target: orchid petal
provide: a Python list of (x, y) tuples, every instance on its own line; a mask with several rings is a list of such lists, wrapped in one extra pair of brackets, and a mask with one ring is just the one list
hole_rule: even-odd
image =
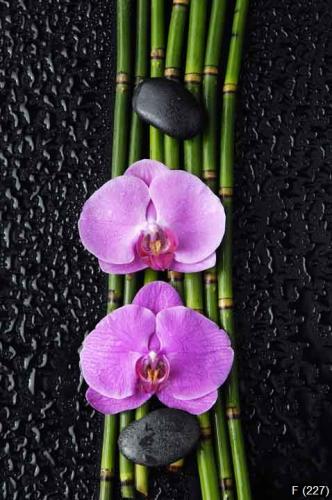
[(120, 176), (106, 183), (87, 200), (83, 207), (79, 222), (79, 232), (83, 245), (92, 253), (101, 260), (113, 264), (127, 264), (133, 261), (135, 256), (134, 247), (142, 226), (146, 221), (146, 213), (150, 198), (148, 189), (142, 180), (131, 176)]
[(106, 273), (113, 274), (123, 274), (134, 273), (147, 268), (148, 267), (137, 255), (134, 260), (128, 264), (113, 264), (99, 260), (99, 264), (101, 269)]
[(177, 399), (172, 396), (166, 389), (160, 391), (157, 395), (159, 400), (165, 405), (169, 407), (178, 409), (183, 410), (195, 415), (198, 415), (207, 411), (214, 405), (217, 399), (218, 395), (218, 391), (216, 390), (200, 398), (188, 400), (183, 400)]
[(230, 371), (233, 360), (233, 353), (228, 335), (214, 323), (201, 314), (185, 307), (179, 306), (163, 310), (156, 315), (156, 333), (160, 342), (161, 352), (165, 354), (170, 364), (170, 373), (167, 383), (167, 391), (175, 398), (186, 400), (199, 398), (217, 389), (226, 379)]
[(126, 170), (125, 175), (129, 175), (134, 176), (140, 179), (149, 187), (153, 179), (162, 174), (168, 171), (167, 167), (160, 162), (154, 160), (146, 159), (138, 161), (133, 164)]
[(217, 196), (197, 177), (187, 172), (181, 171), (169, 171), (166, 173), (155, 177), (150, 186), (150, 194), (157, 213), (157, 223), (171, 229), (178, 236), (179, 244), (175, 252), (175, 261), (188, 264), (202, 261), (211, 255), (221, 243), (225, 228), (225, 215), (223, 207)]
[(118, 309), (106, 316), (86, 338), (80, 355), (82, 374), (89, 386), (104, 396), (120, 399), (133, 395), (136, 390), (137, 378), (135, 368), (137, 360), (148, 351), (149, 340), (155, 329), (155, 317), (150, 310), (136, 305), (128, 305)]
[(170, 285), (164, 282), (160, 281), (156, 281), (146, 285), (138, 291), (132, 303), (138, 305), (145, 307), (149, 309), (155, 314), (156, 314), (164, 309), (180, 305), (183, 305), (182, 301), (177, 291)]
[(172, 270), (179, 272), (187, 273), (190, 272), (197, 272), (205, 270), (215, 266), (216, 262), (216, 254), (215, 252), (205, 259), (199, 262), (195, 263), (188, 264), (182, 263), (175, 261), (172, 262), (171, 266), (170, 266)]
[(106, 415), (109, 414), (116, 414), (125, 411), (134, 409), (140, 406), (146, 402), (151, 396), (150, 394), (143, 392), (138, 392), (131, 396), (121, 399), (116, 399), (107, 397), (90, 388), (86, 391), (86, 398), (89, 403), (93, 408), (102, 413)]

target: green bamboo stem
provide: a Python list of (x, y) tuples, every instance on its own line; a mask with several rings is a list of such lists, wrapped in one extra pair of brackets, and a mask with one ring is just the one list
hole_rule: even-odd
[[(181, 79), (181, 69), (183, 48), (185, 39), (186, 25), (187, 21), (189, 0), (183, 0), (180, 4), (178, 0), (174, 0), (169, 28), (166, 54), (165, 77), (178, 81)], [(165, 164), (172, 169), (180, 169), (180, 144), (178, 140), (165, 134), (164, 141)]]
[(174, 271), (169, 271), (167, 274), (167, 278), (169, 283), (176, 289), (182, 299), (184, 300), (184, 280), (183, 273), (181, 273)]
[[(192, 0), (190, 6), (188, 42), (186, 59), (185, 80), (186, 87), (200, 99), (201, 89), (202, 73), (204, 57), (206, 22), (206, 13), (207, 9), (205, 0)], [(197, 453), (197, 460), (201, 486), (201, 491), (203, 500), (217, 500), (220, 498), (215, 460), (211, 436), (211, 431), (210, 418), (208, 412), (199, 416), (199, 420), (202, 438)], [(185, 275), (185, 296), (187, 306), (202, 313), (204, 309), (203, 296), (202, 276), (201, 273), (190, 273)], [(184, 142), (184, 155), (185, 169), (194, 174), (200, 176), (202, 172), (202, 158), (201, 137), (197, 136)]]
[[(185, 72), (185, 86), (200, 100), (201, 90), (202, 74), (204, 58), (205, 39), (206, 29), (206, 20), (207, 8), (205, 0), (191, 0), (190, 7), (189, 24), (188, 41)], [(202, 165), (201, 136), (197, 136), (184, 142), (185, 167), (187, 171), (199, 176), (201, 175)]]
[(104, 417), (104, 425), (102, 449), (100, 479), (100, 483), (99, 500), (108, 500), (112, 498), (112, 484), (114, 476), (115, 464), (116, 435), (117, 431), (117, 425), (116, 418), (110, 414)]
[[(222, 493), (222, 500), (234, 500), (234, 492), (233, 475), (230, 455), (226, 416), (225, 415), (225, 409), (223, 403), (223, 393), (220, 388), (218, 399), (212, 411), (214, 423), (214, 428), (215, 446), (217, 457), (219, 480)], [(216, 323), (219, 323), (218, 298), (218, 290), (216, 268), (212, 268), (204, 273), (205, 295), (205, 309), (207, 317)]]
[[(125, 499), (130, 499), (135, 498), (135, 491), (134, 487), (135, 485), (134, 466), (133, 462), (129, 460), (119, 451), (119, 467), (120, 483), (121, 497)], [(132, 422), (133, 418), (133, 411), (127, 411), (121, 413), (119, 417), (119, 430), (120, 432), (128, 426)]]
[(217, 135), (219, 114), (218, 109), (218, 71), (219, 67), (226, 14), (226, 0), (213, 0), (212, 5), (208, 33), (207, 44), (204, 63), (203, 88), (203, 100), (207, 117), (204, 130), (203, 139), (203, 178), (208, 186), (215, 192), (217, 191), (217, 156), (218, 152), (217, 141)]
[[(143, 466), (144, 465), (135, 464), (135, 474), (136, 490), (145, 497), (148, 497), (148, 471), (147, 467)], [(142, 418), (147, 415), (148, 411), (148, 404), (146, 403), (138, 408), (135, 413), (135, 419), (138, 420)]]
[[(218, 153), (217, 138), (219, 112), (218, 111), (218, 75), (226, 13), (226, 0), (213, 0), (211, 10), (204, 64), (203, 87), (203, 99), (207, 118), (203, 136), (203, 179), (213, 192), (217, 192)], [(219, 481), (222, 493), (222, 500), (234, 500), (232, 469), (228, 439), (227, 424), (222, 403), (222, 393), (220, 389), (218, 399), (212, 411), (213, 412), (215, 444), (217, 458)], [(205, 298), (205, 310), (207, 317), (216, 323), (219, 323), (217, 273), (215, 267), (204, 272)]]
[[(223, 109), (222, 116), (221, 149), (220, 192), (226, 213), (226, 231), (220, 255), (218, 276), (219, 280), (219, 304), (221, 324), (231, 337), (233, 344), (236, 343), (233, 314), (232, 254), (232, 208), (235, 120), (236, 93), (239, 77), (246, 18), (248, 7), (248, 0), (237, 0), (234, 13), (232, 33), (223, 92)], [(240, 405), (237, 360), (235, 359), (226, 389), (226, 411), (236, 485), (237, 496), (238, 500), (252, 500), (249, 477), (247, 466), (243, 435), (240, 417)]]
[[(165, 14), (164, 10), (165, 8), (165, 0), (151, 0), (151, 55), (150, 53), (151, 61), (151, 77), (162, 77), (164, 73), (165, 45), (165, 29), (164, 24)], [(150, 129), (150, 158), (162, 162), (164, 161), (164, 141), (162, 132), (158, 129), (151, 126)]]
[(198, 416), (199, 426), (200, 424), (201, 438), (197, 453), (197, 461), (201, 487), (202, 500), (218, 500), (220, 497), (214, 453), (212, 441), (212, 431), (209, 413), (207, 412)]
[[(127, 499), (135, 498), (135, 470), (133, 462), (129, 460), (119, 451), (119, 469), (121, 497)], [(130, 304), (132, 301), (137, 291), (138, 278), (137, 274), (128, 274), (125, 276), (124, 291), (124, 304)], [(119, 431), (121, 432), (125, 428), (133, 421), (134, 415), (134, 411), (128, 411), (120, 413), (119, 417)]]
[[(149, 4), (148, 0), (137, 0), (136, 40), (135, 76), (135, 85), (137, 85), (148, 75), (148, 22)], [(132, 113), (130, 140), (129, 153), (129, 165), (141, 159), (142, 151), (143, 136), (144, 124), (135, 112)]]
[[(112, 482), (114, 475), (116, 456), (117, 416), (107, 415), (104, 419), (104, 425), (102, 449), (101, 463), (99, 500), (111, 500), (112, 496)], [(109, 277), (107, 311), (110, 313), (123, 304), (123, 280), (121, 276), (115, 275), (110, 275)]]
[(130, 0), (117, 0), (117, 15), (116, 19), (117, 31), (117, 62), (116, 85), (114, 113), (113, 139), (112, 154), (112, 178), (122, 174), (127, 167), (128, 151), (128, 125), (127, 121), (130, 96), (129, 93), (130, 71), (130, 33), (128, 28), (130, 17)]
[[(130, 0), (117, 0), (117, 14), (116, 18), (117, 34), (117, 67), (115, 101), (114, 110), (112, 151), (112, 176), (113, 178), (123, 173), (127, 165), (127, 153), (128, 137), (127, 114), (129, 102), (130, 44), (130, 34), (128, 30), (128, 25), (130, 17)], [(101, 464), (99, 500), (111, 500), (112, 496), (112, 486), (111, 482), (114, 474), (116, 455), (116, 446), (117, 420), (116, 416), (109, 415), (104, 418), (104, 426), (102, 450)], [(123, 277), (110, 275), (109, 278), (108, 304), (107, 308), (110, 313), (122, 304), (123, 286)]]

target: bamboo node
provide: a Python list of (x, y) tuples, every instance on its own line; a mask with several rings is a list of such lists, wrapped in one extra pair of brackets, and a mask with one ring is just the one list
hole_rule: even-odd
[(190, 1), (191, 0), (173, 0), (173, 5), (176, 6), (174, 5), (179, 5), (188, 6)]
[(220, 309), (229, 309), (233, 308), (234, 304), (233, 299), (231, 298), (220, 298), (218, 302), (219, 308)]
[(179, 272), (173, 271), (169, 271), (168, 273), (168, 277), (170, 281), (178, 281), (182, 282), (183, 280), (183, 274)]
[(120, 485), (121, 487), (134, 486), (134, 484), (135, 484), (133, 479), (131, 478), (132, 479), (128, 479), (120, 480)]
[(228, 420), (240, 419), (240, 409), (236, 407), (227, 407), (226, 410), (226, 416)]
[(113, 480), (114, 474), (112, 470), (108, 468), (101, 468), (100, 473), (100, 479), (101, 481), (105, 481), (108, 482)]
[(216, 173), (214, 170), (203, 170), (203, 179), (206, 180), (215, 180), (217, 178)]
[(219, 193), (221, 197), (232, 197), (233, 195), (233, 188), (231, 187), (221, 187), (219, 191)]
[(223, 93), (235, 93), (237, 90), (237, 85), (234, 83), (225, 83), (223, 87)]
[(165, 57), (165, 52), (164, 48), (154, 48), (156, 49), (152, 49), (150, 55), (151, 59), (155, 59), (159, 60), (160, 59), (164, 59)]
[(169, 68), (165, 68), (164, 76), (167, 78), (175, 79), (179, 79), (181, 76), (181, 70), (177, 68), (173, 67), (167, 67)]
[(186, 73), (184, 79), (185, 82), (188, 83), (197, 83), (197, 84), (201, 83), (202, 77), (201, 73)]
[(121, 304), (121, 298), (117, 293), (115, 290), (109, 290), (108, 293), (108, 304)]
[(204, 274), (204, 281), (206, 284), (210, 284), (217, 283), (217, 278), (215, 273), (214, 273), (209, 272)]
[(130, 81), (128, 73), (122, 72), (118, 72), (116, 76), (116, 84), (129, 84)]
[(204, 75), (214, 75), (214, 76), (218, 75), (218, 66), (206, 65), (204, 68), (204, 72), (203, 70)]
[(211, 427), (201, 427), (200, 430), (200, 434), (201, 440), (207, 440), (211, 438), (212, 436), (212, 432)]
[(233, 489), (233, 482), (232, 478), (222, 478), (221, 481), (221, 487), (222, 491), (228, 491)]

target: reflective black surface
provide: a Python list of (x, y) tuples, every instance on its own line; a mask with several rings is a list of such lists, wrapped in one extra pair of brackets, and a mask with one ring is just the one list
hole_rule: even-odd
[[(1, 497), (5, 500), (87, 500), (96, 499), (101, 420), (84, 402), (84, 386), (79, 376), (78, 351), (83, 338), (103, 315), (106, 307), (106, 283), (94, 260), (80, 245), (77, 232), (77, 218), (84, 200), (109, 177), (114, 65), (114, 2), (66, 0), (0, 0), (1, 25), (0, 84), (2, 94), (0, 139), (1, 183), (1, 400), (0, 415), (2, 440)], [(328, 1), (253, 0), (251, 4), (239, 104), (236, 176), (234, 263), (244, 421), (255, 500), (289, 498), (291, 485), (303, 482), (326, 484), (329, 476), (332, 408), (329, 386), (331, 379), (331, 227), (331, 101), (332, 69), (331, 9)], [(190, 472), (175, 476), (155, 471), (151, 480), (153, 496), (159, 499), (199, 498), (197, 481), (188, 463)]]

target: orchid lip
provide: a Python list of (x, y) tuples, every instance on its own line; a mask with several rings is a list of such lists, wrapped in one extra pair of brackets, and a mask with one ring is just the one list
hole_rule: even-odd
[(177, 239), (171, 230), (162, 227), (158, 224), (154, 222), (150, 222), (142, 231), (139, 237), (136, 245), (136, 249), (139, 256), (150, 268), (157, 270), (164, 270), (169, 268), (174, 259), (174, 254), (178, 244)]
[(145, 392), (152, 393), (156, 393), (160, 388), (167, 380), (169, 376), (170, 368), (169, 361), (165, 355), (159, 354), (154, 351), (150, 351), (149, 353), (139, 358), (136, 364), (136, 373), (139, 379), (141, 387)]

